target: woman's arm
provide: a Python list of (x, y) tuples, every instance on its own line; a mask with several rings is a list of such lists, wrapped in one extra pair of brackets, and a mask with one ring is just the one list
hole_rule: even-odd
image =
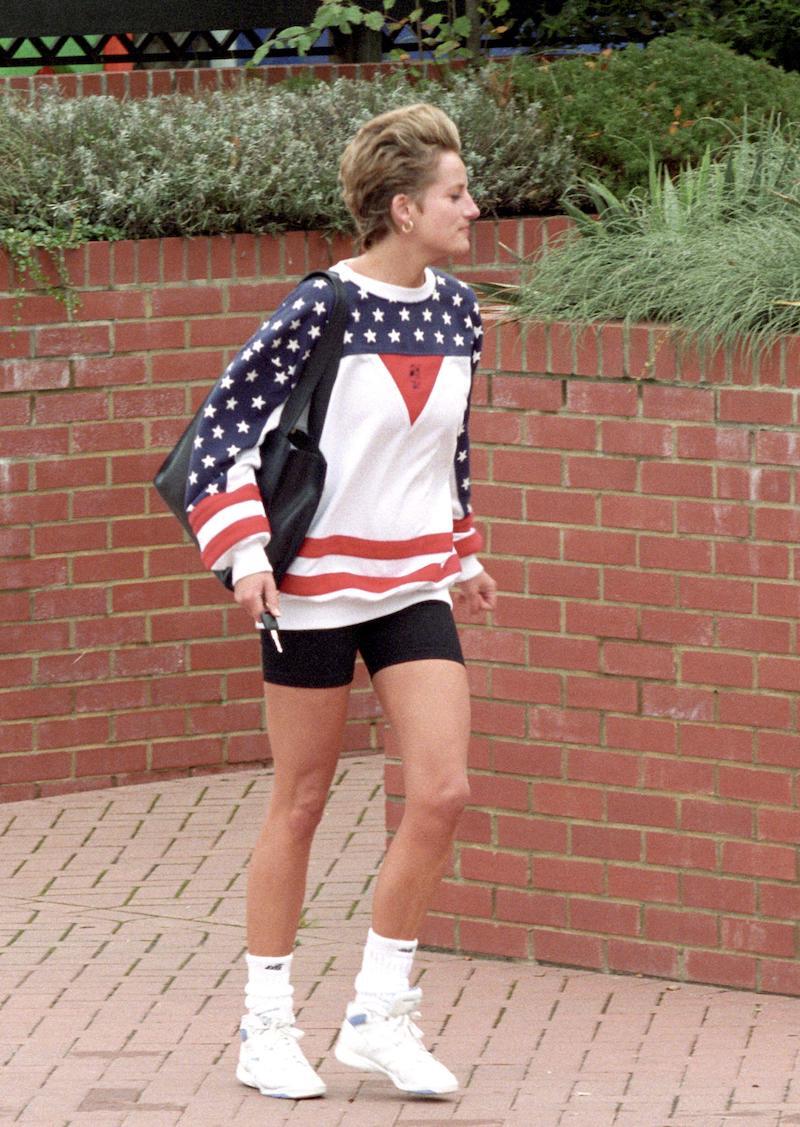
[(242, 348), (217, 383), (207, 403), (195, 442), (186, 495), (187, 513), (200, 546), (203, 562), (208, 569), (232, 567), (234, 583), (250, 574), (269, 572), (270, 567), (264, 550), (270, 537), (270, 525), (254, 476), (260, 465), (260, 445), (266, 432), (279, 422), (280, 412), (318, 339), (322, 336), (333, 301), (332, 288), (322, 279), (312, 279), (299, 285)]
[[(476, 556), (483, 546), (482, 536), (474, 524), (471, 501), (469, 417), (471, 412), (469, 398), (458, 435), (451, 477), (451, 494), (453, 509), (454, 546), (461, 563), (463, 581), (469, 580), (482, 573), (482, 567)], [(482, 325), (478, 306), (473, 293), (469, 290), (473, 303), (469, 315), (473, 336), (473, 344), (471, 362), (473, 380), (481, 355)]]

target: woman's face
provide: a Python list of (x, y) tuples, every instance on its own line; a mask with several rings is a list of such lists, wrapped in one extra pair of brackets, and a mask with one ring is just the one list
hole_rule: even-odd
[(460, 157), (452, 151), (446, 151), (439, 157), (435, 179), (424, 192), (419, 203), (411, 202), (409, 206), (409, 214), (414, 223), (414, 229), (410, 237), (415, 240), (431, 262), (450, 257), (459, 257), (470, 250), (470, 226), (478, 217), (480, 213), (468, 191), (466, 169)]

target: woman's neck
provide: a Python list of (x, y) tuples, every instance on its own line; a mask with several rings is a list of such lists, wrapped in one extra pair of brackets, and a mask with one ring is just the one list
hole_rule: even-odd
[(408, 244), (390, 234), (374, 246), (369, 248), (356, 258), (348, 260), (348, 264), (355, 272), (380, 282), (410, 289), (417, 288), (425, 283), (425, 269), (428, 264), (409, 251)]

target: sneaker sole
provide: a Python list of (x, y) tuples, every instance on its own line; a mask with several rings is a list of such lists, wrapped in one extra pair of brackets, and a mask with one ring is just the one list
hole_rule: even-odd
[(288, 1089), (282, 1090), (265, 1088), (256, 1081), (245, 1067), (239, 1064), (236, 1070), (236, 1077), (239, 1082), (249, 1087), (257, 1089), (263, 1096), (282, 1099), (301, 1099), (322, 1097), (326, 1092), (326, 1085), (322, 1084), (320, 1088), (311, 1091), (307, 1089), (297, 1090)]
[(334, 1050), (334, 1055), (339, 1062), (347, 1066), (364, 1071), (381, 1073), (389, 1078), (398, 1090), (411, 1093), (420, 1096), (436, 1096), (449, 1094), (458, 1090), (459, 1086), (457, 1081), (446, 1087), (440, 1087), (436, 1089), (420, 1089), (404, 1086), (388, 1069), (369, 1059), (360, 1055), (337, 1040)]

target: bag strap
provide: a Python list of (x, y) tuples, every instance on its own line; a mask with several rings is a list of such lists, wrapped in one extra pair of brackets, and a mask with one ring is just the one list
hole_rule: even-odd
[(318, 441), (322, 430), (329, 400), (340, 362), (348, 310), (344, 285), (340, 278), (333, 272), (319, 270), (307, 274), (303, 281), (318, 277), (323, 278), (332, 286), (334, 293), (334, 303), (322, 335), (315, 347), (296, 385), (286, 402), (277, 429), (286, 436), (293, 428), (309, 403), (308, 433)]

